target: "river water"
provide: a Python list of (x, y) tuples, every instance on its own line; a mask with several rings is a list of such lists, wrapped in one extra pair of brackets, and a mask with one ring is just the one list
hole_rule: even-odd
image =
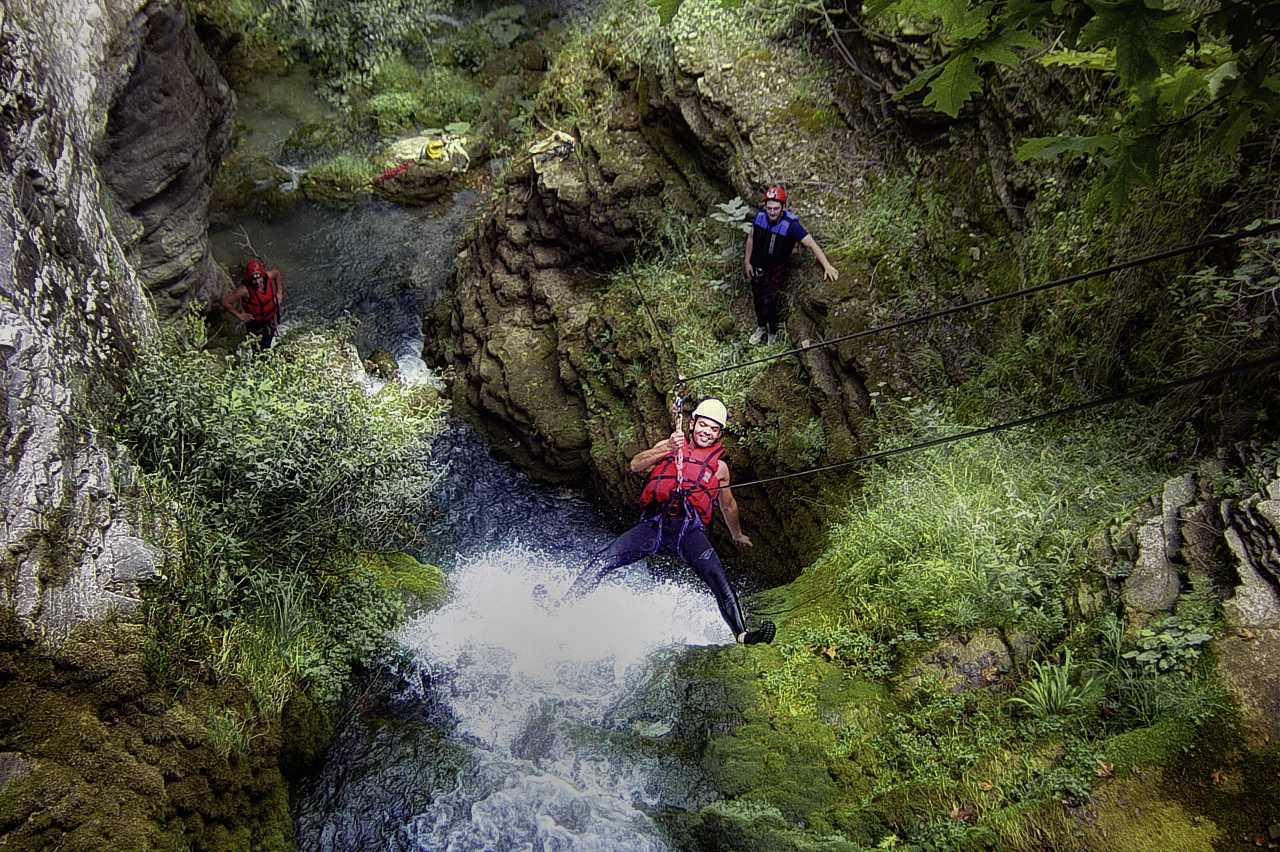
[(695, 767), (684, 764), (662, 744), (677, 722), (675, 704), (660, 697), (672, 685), (673, 665), (685, 647), (732, 641), (708, 593), (695, 584), (638, 566), (579, 601), (558, 602), (587, 559), (610, 538), (593, 506), (568, 492), (538, 486), (492, 456), (472, 429), (458, 422), (439, 442), (435, 452), (467, 475), (450, 478), (442, 497), (436, 542), (433, 554), (447, 570), (452, 597), (444, 607), (408, 623), (398, 638), (405, 652), (383, 664), (366, 699), (346, 721), (324, 765), (304, 788), (298, 810), (298, 841), (302, 849), (477, 850), (657, 850), (670, 848), (656, 815), (664, 810), (697, 808), (713, 800)]
[[(733, 641), (706, 589), (667, 564), (634, 567), (579, 601), (558, 603), (573, 577), (629, 518), (602, 518), (596, 507), (571, 491), (537, 484), (493, 456), (476, 431), (458, 419), (437, 443), (433, 454), (452, 471), (435, 496), (430, 544), (419, 556), (445, 568), (452, 594), (446, 605), (407, 624), (396, 638), (402, 651), (379, 664), (340, 725), (336, 741), (300, 789), (296, 804), (298, 845), (304, 850), (659, 850), (669, 847), (659, 816), (665, 810), (697, 809), (713, 798), (695, 767), (682, 763), (663, 742), (676, 724), (674, 702), (664, 698), (683, 648)], [(392, 351), (409, 381), (436, 381), (422, 361), (422, 315), (442, 291), (465, 217), (477, 199), (462, 194), (433, 212), (407, 210), (375, 201), (344, 210), (302, 204), (283, 220), (243, 222), (256, 248), (284, 271), (290, 292), (284, 326), (329, 321), (345, 315), (357, 320), (356, 342), (363, 356), (378, 348)], [(237, 229), (212, 235), (216, 255), (230, 266), (243, 256)]]

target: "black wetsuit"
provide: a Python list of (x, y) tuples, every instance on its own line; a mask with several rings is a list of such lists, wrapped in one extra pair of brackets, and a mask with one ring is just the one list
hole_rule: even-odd
[(733, 632), (735, 638), (746, 631), (743, 615), (736, 596), (727, 578), (722, 564), (698, 519), (687, 521), (683, 516), (663, 514), (647, 518), (614, 540), (574, 582), (571, 593), (579, 595), (587, 593), (612, 572), (652, 554), (666, 554), (680, 557), (691, 566), (715, 596), (722, 616)]

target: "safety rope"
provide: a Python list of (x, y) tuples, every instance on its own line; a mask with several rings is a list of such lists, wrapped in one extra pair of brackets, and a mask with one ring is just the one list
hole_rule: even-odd
[(1002, 423), (949, 436), (931, 439), (901, 447), (873, 452), (844, 461), (799, 471), (732, 484), (733, 490), (839, 469), (1012, 429), (1111, 405), (1130, 400), (1163, 395), (1170, 390), (1280, 363), (1280, 353), (1266, 358), (1243, 363), (1230, 367), (1207, 371), (1193, 376), (1129, 391), (1125, 393), (1072, 405)]
[(1060, 278), (1034, 286), (965, 303), (910, 317), (826, 340), (810, 343), (781, 352), (706, 371), (683, 379), (689, 382), (849, 341), (878, 334), (1003, 301), (1035, 294), (1091, 278), (1141, 266), (1177, 256), (1203, 250), (1280, 230), (1280, 221), (1271, 223), (1124, 261), (1105, 267)]

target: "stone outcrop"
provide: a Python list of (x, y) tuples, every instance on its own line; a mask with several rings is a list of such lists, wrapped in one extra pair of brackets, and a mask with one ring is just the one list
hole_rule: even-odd
[(1262, 468), (1262, 488), (1243, 499), (1225, 499), (1214, 495), (1213, 476), (1222, 472), (1211, 465), (1199, 476), (1189, 474), (1168, 480), (1161, 493), (1139, 511), (1137, 518), (1105, 532), (1094, 543), (1094, 553), (1129, 612), (1139, 623), (1172, 612), (1184, 588), (1197, 587), (1222, 599), (1226, 623), (1233, 628), (1280, 628), (1280, 500), (1280, 469), (1270, 465)]
[(1215, 496), (1213, 482), (1224, 474), (1219, 464), (1206, 464), (1199, 474), (1174, 478), (1128, 523), (1110, 530), (1094, 541), (1094, 559), (1107, 574), (1108, 583), (1124, 605), (1132, 626), (1146, 626), (1172, 613), (1183, 592), (1191, 588), (1220, 600), (1226, 629), (1213, 643), (1222, 675), (1238, 697), (1251, 729), (1264, 741), (1280, 738), (1280, 565), (1280, 469), (1272, 463), (1256, 468), (1258, 491), (1239, 499)]
[(99, 97), (111, 93), (105, 133), (95, 140), (94, 153), (113, 202), (113, 221), (132, 266), (155, 299), (161, 314), (173, 313), (192, 297), (206, 300), (227, 288), (227, 279), (210, 254), (207, 237), (207, 222), (214, 172), (230, 141), (236, 97), (194, 34), (180, 6), (153, 2), (141, 7), (111, 44)]
[[(151, 56), (149, 49), (182, 42), (180, 15), (159, 3), (15, 0), (5, 6), (0, 48), (0, 360), (3, 364), (5, 465), (0, 473), (0, 497), (5, 513), (0, 535), (0, 605), (16, 614), (19, 628), (57, 641), (79, 622), (135, 604), (139, 580), (157, 571), (157, 555), (139, 536), (121, 494), (134, 477), (131, 466), (103, 428), (107, 409), (135, 352), (157, 329), (142, 280), (134, 273), (126, 247), (183, 277), (183, 262), (199, 268), (199, 253), (169, 241), (175, 222), (152, 232), (158, 243), (120, 235), (121, 215), (109, 215), (113, 195), (90, 151), (112, 152), (110, 115), (118, 115), (127, 93), (144, 99), (166, 92), (166, 73), (144, 86), (134, 70), (145, 64), (154, 74), (162, 59), (187, 61), (194, 46)], [(154, 164), (128, 154), (138, 169), (150, 169), (151, 202), (135, 193), (139, 212), (164, 218), (201, 217), (201, 205), (179, 200), (186, 173), (180, 165), (218, 138), (202, 132), (187, 142), (187, 154), (150, 148)], [(205, 126), (184, 122), (201, 107), (164, 95), (169, 112), (147, 111), (141, 103), (124, 112), (147, 116), (153, 130), (192, 132)], [(115, 145), (147, 143), (117, 136)]]

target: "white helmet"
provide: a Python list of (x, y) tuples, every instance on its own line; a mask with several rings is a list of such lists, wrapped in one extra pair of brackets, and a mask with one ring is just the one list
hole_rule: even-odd
[(692, 413), (692, 420), (702, 417), (717, 423), (723, 428), (727, 425), (728, 416), (727, 409), (722, 401), (712, 396), (701, 401)]

